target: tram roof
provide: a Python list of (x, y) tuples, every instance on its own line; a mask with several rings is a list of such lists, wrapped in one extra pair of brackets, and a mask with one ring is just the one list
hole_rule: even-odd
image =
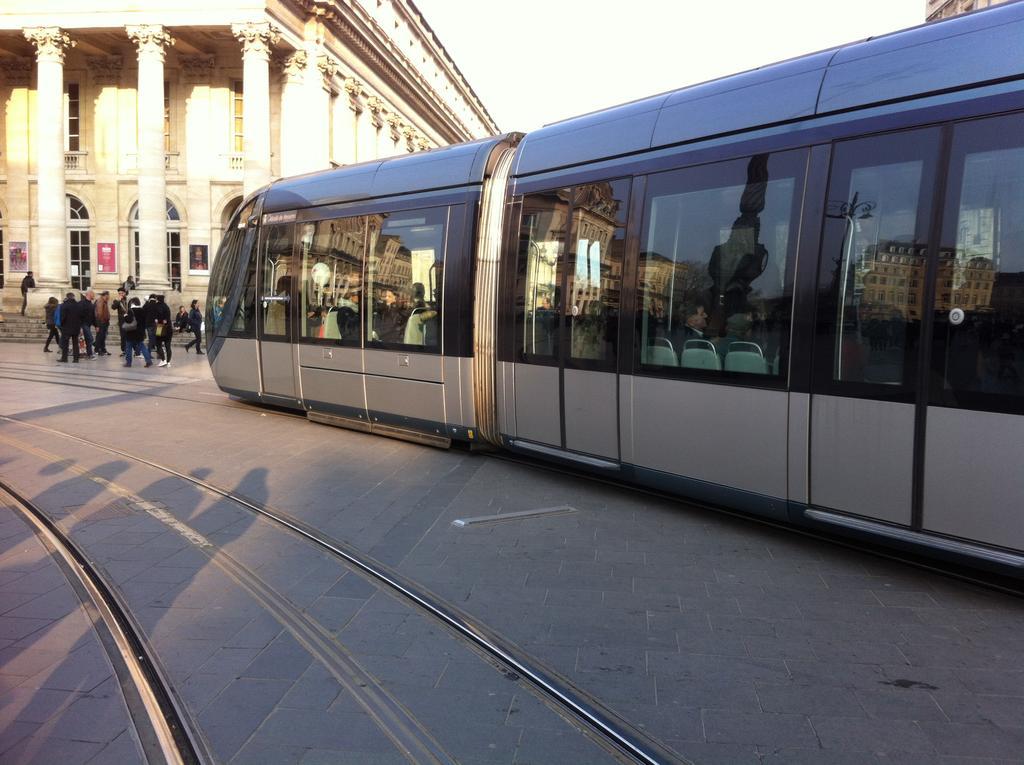
[(815, 53), (555, 123), (529, 133), (519, 146), (514, 174), (521, 176), (717, 135), (961, 88), (966, 86), (1024, 76), (1024, 3), (1019, 1)]
[(512, 133), (456, 145), (286, 178), (272, 184), (265, 193), (263, 212), (271, 212), (350, 202), (405, 193), (462, 187), (482, 183), (491, 153), (495, 146), (512, 138)]

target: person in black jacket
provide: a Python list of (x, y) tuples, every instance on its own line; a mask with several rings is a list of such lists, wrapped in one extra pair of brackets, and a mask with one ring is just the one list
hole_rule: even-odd
[(124, 323), (126, 314), (129, 310), (127, 292), (123, 286), (117, 290), (117, 299), (112, 302), (111, 307), (117, 314), (117, 324), (120, 341), (121, 353), (124, 354), (126, 347), (126, 341), (125, 334), (122, 328)]
[(146, 302), (142, 307), (145, 314), (145, 328), (148, 341), (148, 345), (151, 355), (155, 350), (160, 360), (164, 360), (162, 345), (157, 343), (157, 339), (155, 331), (156, 326), (155, 311), (156, 301), (156, 294), (150, 294)]
[(80, 313), (80, 324), (86, 347), (86, 355), (87, 359), (91, 359), (95, 358), (94, 351), (94, 338), (92, 330), (96, 323), (94, 301), (95, 292), (91, 289), (87, 289), (82, 295), (78, 305)]
[(138, 298), (131, 298), (129, 302), (129, 310), (125, 318), (125, 323), (123, 328), (126, 341), (126, 349), (124, 366), (131, 367), (134, 355), (138, 351), (144, 358), (146, 367), (152, 366), (152, 358), (149, 350), (144, 342), (146, 335), (145, 321), (148, 312), (141, 306)]
[(201, 332), (203, 320), (202, 314), (198, 300), (192, 300), (191, 307), (188, 316), (189, 329), (193, 332), (195, 339), (185, 345), (186, 353), (191, 346), (195, 345), (197, 355), (203, 355), (201, 348)]
[(61, 356), (58, 361), (63, 363), (67, 362), (69, 342), (73, 351), (73, 362), (78, 364), (80, 355), (78, 337), (81, 326), (81, 314), (78, 302), (75, 299), (74, 293), (68, 292), (65, 299), (61, 305), (60, 342)]
[(161, 359), (158, 367), (170, 366), (172, 355), (171, 339), (173, 332), (170, 309), (165, 302), (165, 296), (157, 293), (155, 305), (153, 309), (154, 333), (156, 340), (156, 346)]
[(20, 287), (23, 300), (21, 311), (21, 315), (24, 316), (26, 312), (28, 290), (36, 286), (32, 270), (28, 271), (26, 275), (23, 279)]
[(44, 346), (44, 352), (52, 352), (49, 347), (51, 340), (55, 340), (59, 347), (60, 343), (60, 334), (57, 328), (55, 316), (59, 303), (56, 297), (51, 296), (48, 301), (45, 307), (45, 322), (48, 329), (49, 333)]

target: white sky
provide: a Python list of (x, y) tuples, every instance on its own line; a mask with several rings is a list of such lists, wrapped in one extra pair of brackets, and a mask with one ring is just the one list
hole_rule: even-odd
[(492, 0), (413, 0), (502, 131), (535, 129), (543, 124), (808, 53), (924, 23), (926, 0), (519, 0), (499, 4)]

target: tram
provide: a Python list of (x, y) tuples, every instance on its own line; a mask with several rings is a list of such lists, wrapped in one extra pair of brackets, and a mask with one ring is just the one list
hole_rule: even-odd
[(220, 389), (246, 400), (294, 408), (315, 421), (447, 447), (454, 441), (484, 444), (804, 528), (843, 534), (1019, 577), (1024, 568), (1024, 3), (1013, 3), (794, 59), (549, 125), (541, 129), (276, 181), (245, 200), (225, 235), (211, 277), (206, 319), (210, 364)]

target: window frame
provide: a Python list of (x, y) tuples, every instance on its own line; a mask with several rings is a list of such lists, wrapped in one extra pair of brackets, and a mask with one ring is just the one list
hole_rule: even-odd
[[(310, 218), (296, 221), (296, 226), (311, 224), (315, 226), (332, 221), (362, 219), (363, 241), (360, 257), (360, 266), (359, 271), (361, 283), (358, 319), (359, 325), (359, 341), (334, 338), (308, 336), (301, 332), (305, 318), (302, 314), (306, 311), (304, 288), (305, 280), (306, 254), (299, 250), (299, 285), (296, 290), (295, 298), (299, 303), (299, 331), (297, 335), (298, 343), (308, 345), (360, 349), (364, 347), (366, 323), (364, 307), (366, 303), (366, 275), (369, 233), (369, 214), (365, 213), (347, 214), (314, 219)], [(301, 242), (301, 237), (297, 243)]]
[[(961, 211), (963, 183), (966, 173), (966, 160), (971, 154), (988, 152), (1017, 147), (1024, 153), (1024, 140), (1017, 131), (1024, 122), (1024, 111), (986, 115), (951, 123), (952, 135), (948, 153), (943, 157), (945, 177), (945, 193), (937, 203), (941, 213), (941, 228), (937, 250), (943, 252), (956, 250), (956, 237)], [(987, 391), (947, 389), (945, 385), (946, 376), (945, 355), (949, 329), (947, 315), (940, 320), (936, 303), (940, 291), (938, 274), (933, 280), (936, 286), (925, 297), (930, 308), (931, 335), (927, 399), (928, 406), (1024, 416), (1024, 394), (996, 393)], [(1011, 129), (995, 130), (997, 141), (990, 141), (991, 132), (973, 133), (968, 132), (1008, 122)], [(961, 288), (961, 292), (978, 292), (979, 286), (976, 282), (971, 289), (973, 279)], [(1024, 279), (1021, 284), (1010, 289), (1024, 291)], [(935, 268), (937, 273), (941, 264), (936, 263)]]
[[(636, 376), (733, 386), (781, 390), (788, 389), (793, 330), (799, 319), (796, 282), (797, 262), (801, 258), (800, 241), (809, 175), (813, 170), (810, 144), (760, 152), (750, 152), (697, 163), (668, 167), (644, 174), (643, 194), (636, 225), (638, 242), (632, 250), (627, 249), (627, 258), (632, 260), (635, 271), (632, 287), (632, 316), (626, 319), (631, 322), (632, 350), (629, 360), (629, 372)], [(651, 364), (643, 362), (642, 323), (644, 319), (643, 249), (650, 232), (650, 217), (654, 196), (665, 196), (658, 193), (657, 180), (673, 176), (695, 176), (701, 182), (680, 184), (676, 193), (689, 193), (726, 188), (723, 175), (714, 175), (715, 169), (727, 166), (730, 173), (742, 169), (742, 175), (746, 178), (746, 167), (757, 154), (767, 154), (769, 159), (784, 163), (791, 172), (770, 180), (792, 179), (794, 184), (790, 207), (787, 250), (783, 264), (783, 298), (789, 301), (788, 319), (784, 330), (779, 333), (779, 372), (764, 374)]]
[[(922, 346), (929, 317), (929, 285), (933, 283), (932, 262), (936, 255), (938, 245), (932, 239), (940, 184), (946, 173), (946, 159), (943, 146), (943, 124), (923, 124), (896, 131), (860, 134), (840, 138), (831, 142), (828, 182), (825, 189), (825, 205), (815, 257), (817, 272), (811, 369), (812, 390), (815, 394), (914, 404), (918, 399)], [(837, 153), (844, 146), (854, 147), (861, 144), (856, 153), (858, 163), (849, 165), (851, 169), (882, 166), (887, 156), (904, 163), (917, 157), (921, 159), (922, 165), (915, 230), (925, 240), (913, 246), (924, 250), (922, 267), (917, 278), (922, 284), (922, 315), (913, 347), (904, 349), (903, 381), (899, 384), (867, 382), (860, 380), (835, 380), (833, 371), (835, 334), (826, 331), (835, 316), (838, 305), (836, 296), (822, 287), (826, 278), (825, 257), (826, 242), (829, 236), (828, 200), (837, 176)], [(872, 165), (865, 161), (863, 148), (868, 142), (889, 142), (881, 155), (876, 152), (869, 155), (876, 164)], [(915, 153), (893, 149), (891, 141), (900, 141), (912, 144), (921, 151)], [(915, 279), (912, 271), (908, 279)]]

